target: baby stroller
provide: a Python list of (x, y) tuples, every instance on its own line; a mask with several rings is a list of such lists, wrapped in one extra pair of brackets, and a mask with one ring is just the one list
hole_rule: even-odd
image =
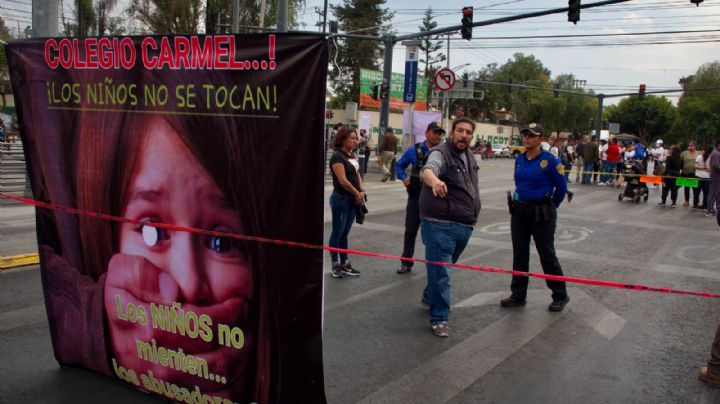
[(640, 175), (643, 175), (645, 170), (641, 161), (637, 160), (629, 160), (624, 163), (622, 169), (623, 177), (626, 183), (624, 191), (618, 195), (618, 200), (621, 201), (625, 198), (630, 198), (636, 203), (640, 202), (641, 198), (643, 198), (644, 202), (647, 202), (649, 197), (649, 191), (645, 183), (640, 182)]

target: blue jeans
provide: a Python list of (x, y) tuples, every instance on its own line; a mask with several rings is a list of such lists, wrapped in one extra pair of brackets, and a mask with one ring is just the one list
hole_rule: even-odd
[[(456, 263), (467, 244), (472, 233), (472, 228), (458, 223), (440, 222), (421, 218), (421, 236), (426, 249), (426, 259), (430, 261)], [(450, 267), (431, 264), (426, 264), (427, 272), (427, 286), (422, 296), (430, 304), (430, 323), (434, 324), (448, 320), (448, 315), (450, 307)]]
[[(614, 173), (616, 168), (617, 163), (614, 162), (604, 161), (602, 171), (605, 173)], [(609, 182), (614, 176), (611, 174), (602, 174), (601, 177), (600, 181), (603, 182)]]
[[(334, 192), (330, 195), (330, 204), (332, 215), (332, 229), (329, 241), (329, 246), (344, 249), (348, 249), (348, 236), (355, 218), (355, 197), (351, 195), (344, 195)], [(330, 252), (332, 264), (335, 264), (340, 262), (344, 263), (348, 261), (348, 257), (347, 253), (332, 252)]]
[(585, 162), (583, 166), (582, 183), (590, 183), (592, 174), (590, 173), (592, 172), (594, 167), (594, 163), (592, 162)]

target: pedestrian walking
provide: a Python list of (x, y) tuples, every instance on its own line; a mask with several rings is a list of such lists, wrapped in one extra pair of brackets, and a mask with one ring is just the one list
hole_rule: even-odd
[(718, 325), (713, 343), (711, 349), (711, 357), (708, 361), (706, 367), (701, 367), (699, 370), (698, 377), (701, 381), (705, 382), (714, 387), (720, 387), (720, 325)]
[(367, 169), (371, 150), (372, 146), (371, 135), (367, 133), (365, 129), (360, 129), (359, 134), (358, 152), (360, 160), (360, 171), (363, 176), (367, 174)]
[(676, 208), (678, 189), (676, 182), (682, 171), (683, 165), (683, 161), (680, 156), (681, 156), (680, 149), (674, 145), (670, 147), (670, 155), (667, 159), (665, 166), (662, 191), (661, 196), (661, 201), (657, 204), (665, 208), (668, 195), (670, 193), (671, 203), (670, 208)]
[[(356, 206), (364, 202), (365, 198), (364, 184), (362, 178), (359, 174), (359, 161), (351, 152), (357, 147), (358, 140), (355, 130), (347, 127), (343, 127), (338, 130), (333, 144), (335, 151), (330, 161), (333, 184), (333, 191), (330, 197), (330, 203), (332, 218), (332, 228), (328, 246), (343, 249), (348, 249), (348, 238), (356, 213)], [(343, 276), (359, 276), (360, 272), (353, 268), (348, 259), (347, 252), (330, 252), (332, 262), (331, 275), (335, 278), (343, 278)]]
[(715, 144), (715, 148), (710, 155), (709, 159), (706, 161), (710, 175), (709, 195), (706, 207), (707, 211), (707, 216), (715, 216), (717, 213), (717, 206), (720, 202), (720, 139), (718, 139)]
[[(567, 191), (567, 186), (564, 175), (564, 167), (549, 153), (541, 150), (539, 138), (544, 131), (541, 125), (533, 123), (521, 130), (526, 151), (516, 158), (514, 175), (515, 183), (515, 192), (508, 200), (511, 217), (511, 234), (513, 249), (513, 270), (524, 272), (529, 272), (530, 240), (534, 239), (544, 274), (563, 276), (563, 272), (555, 252), (554, 244), (557, 216), (556, 210), (564, 199)], [(529, 280), (527, 276), (513, 275), (511, 285), (511, 296), (501, 301), (501, 306), (507, 308), (517, 307), (525, 305)], [(547, 280), (547, 285), (552, 291), (552, 301), (547, 309), (554, 312), (562, 311), (569, 301), (565, 282)]]
[(706, 209), (708, 199), (710, 175), (708, 161), (713, 150), (713, 146), (707, 146), (698, 156), (695, 163), (696, 175), (699, 180), (699, 193), (702, 195), (700, 200), (701, 204), (698, 206), (692, 206), (695, 208), (702, 209)]
[[(426, 249), (426, 260), (433, 262), (456, 263), (467, 244), (471, 235), (481, 207), (478, 186), (478, 166), (469, 148), (475, 128), (475, 122), (465, 116), (454, 120), (448, 141), (437, 146), (430, 151), (427, 161), (421, 172), (423, 184), (420, 196), (421, 230), (422, 239)], [(439, 337), (449, 337), (448, 316), (450, 305), (450, 267), (427, 263), (427, 285), (423, 293), (422, 302), (430, 306), (430, 323), (432, 332)]]
[[(681, 153), (680, 157), (683, 162), (683, 166), (681, 176), (688, 178), (697, 178), (695, 165), (697, 158), (700, 153), (696, 150), (696, 145), (694, 141), (689, 141), (688, 144), (687, 149)], [(691, 187), (685, 186), (684, 189), (684, 199), (683, 206), (689, 206), (690, 189), (692, 188), (693, 198), (693, 202), (692, 207), (696, 209), (699, 203), (700, 191), (699, 187)]]
[[(424, 167), (427, 155), (431, 149), (439, 144), (442, 135), (446, 132), (433, 121), (427, 127), (425, 134), (426, 141), (417, 143), (406, 150), (396, 164), (396, 170), (397, 176), (406, 188), (408, 195), (405, 216), (405, 227), (402, 258), (413, 258), (417, 234), (420, 226), (420, 211), (419, 202), (422, 185), (420, 178), (420, 171)], [(402, 260), (397, 270), (398, 275), (408, 273), (413, 269), (413, 262)], [(405, 172), (408, 166), (411, 166), (411, 174), (408, 176)]]
[(575, 162), (576, 170), (575, 183), (581, 183), (581, 177), (584, 167), (584, 146), (589, 143), (589, 138), (585, 134), (575, 148), (575, 154), (576, 158)]
[(595, 169), (596, 164), (598, 164), (600, 160), (599, 147), (596, 136), (593, 136), (590, 143), (586, 143), (583, 148), (583, 159), (584, 163), (583, 167), (582, 182), (584, 184), (589, 184), (591, 180), (591, 177)]
[(395, 156), (397, 149), (397, 138), (395, 137), (393, 128), (388, 127), (385, 132), (382, 142), (379, 147), (378, 151), (380, 158), (380, 163), (383, 173), (382, 182), (385, 182), (391, 178), (391, 167), (392, 161)]

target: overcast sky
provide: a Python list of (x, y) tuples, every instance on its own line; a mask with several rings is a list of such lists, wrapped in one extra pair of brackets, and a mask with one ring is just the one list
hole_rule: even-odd
[[(482, 27), (474, 28), (472, 41), (461, 40), (459, 33), (452, 36), (450, 54), (450, 67), (471, 63), (466, 69), (478, 70), (489, 63), (503, 64), (517, 52), (535, 55), (555, 75), (572, 72), (579, 80), (586, 80), (588, 87), (607, 94), (636, 91), (640, 83), (647, 84), (648, 91), (678, 88), (680, 78), (694, 73), (701, 64), (720, 59), (720, 1), (708, 0), (697, 7), (688, 0), (635, 0), (629, 2), (581, 11), (581, 21), (576, 26), (569, 22), (565, 13)], [(549, 9), (567, 7), (567, 0), (479, 0), (475, 1), (387, 0), (386, 7), (396, 13), (391, 25), (397, 34), (417, 33), (425, 10), (431, 5), (439, 28), (460, 24), (462, 6), (475, 7), (474, 22)], [(30, 24), (30, 0), (0, 0), (0, 12), (13, 32)], [(314, 31), (318, 29), (315, 25), (319, 18), (314, 9), (323, 7), (323, 0), (308, 0), (302, 15), (306, 30)], [(404, 73), (405, 48), (398, 44), (394, 49), (393, 72)], [(601, 34), (597, 37), (514, 39), (498, 39), (511, 36), (588, 35)], [(127, 0), (121, 0), (112, 15), (121, 15)], [(712, 32), (656, 34), (667, 31), (693, 31), (708, 30)], [(628, 36), (606, 36), (621, 33), (657, 33), (648, 35)], [(339, 0), (331, 0), (331, 4), (340, 4)], [(615, 103), (618, 99), (608, 99), (609, 103)], [(585, 5), (596, 1), (584, 0)]]
[[(648, 91), (677, 88), (680, 78), (694, 73), (701, 64), (720, 59), (720, 2), (709, 0), (697, 7), (688, 0), (637, 0), (624, 3), (581, 11), (581, 19), (576, 26), (567, 21), (566, 13), (483, 27), (474, 28), (472, 41), (450, 40), (450, 67), (471, 63), (467, 69), (479, 69), (489, 63), (503, 64), (517, 52), (535, 55), (555, 75), (572, 72), (579, 79), (588, 81), (586, 86), (607, 94), (636, 91), (640, 83), (646, 84)], [(460, 24), (462, 6), (474, 6), (474, 22), (549, 9), (567, 7), (567, 0), (490, 0), (470, 1), (388, 0), (387, 8), (396, 12), (392, 25), (399, 35), (418, 32), (425, 9), (431, 5), (439, 28)], [(405, 47), (397, 45), (393, 54), (393, 72), (404, 72)], [(578, 38), (496, 39), (499, 37), (520, 36), (575, 35), (599, 34), (603, 36)], [(305, 19), (310, 21), (307, 28), (312, 29), (318, 18), (313, 8), (323, 5), (322, 0), (308, 0)], [(651, 33), (667, 31), (692, 31), (696, 30), (717, 30), (714, 32), (628, 36), (605, 36), (609, 34), (628, 33)], [(636, 44), (640, 43), (675, 42), (671, 44)], [(704, 43), (687, 43), (698, 40), (713, 41)], [(583, 0), (584, 5), (595, 1)], [(461, 38), (459, 33), (451, 38)], [(615, 104), (616, 100), (606, 100)]]

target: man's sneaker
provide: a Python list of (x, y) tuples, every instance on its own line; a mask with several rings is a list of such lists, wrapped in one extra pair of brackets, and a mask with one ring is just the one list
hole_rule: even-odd
[(670, 206), (670, 208), (676, 208), (676, 204), (674, 203), (673, 202)]
[(560, 300), (553, 300), (553, 302), (549, 305), (548, 310), (552, 312), (558, 312), (562, 311), (569, 301), (569, 297), (564, 298), (566, 299)]
[(715, 217), (715, 215), (716, 215), (714, 211), (708, 211), (707, 213), (706, 211), (706, 216), (709, 217)]
[(346, 276), (359, 276), (360, 272), (355, 269), (351, 266), (350, 262), (348, 262), (342, 265), (341, 266), (342, 270), (342, 274)]
[(524, 306), (526, 304), (526, 300), (519, 300), (517, 299), (512, 296), (509, 297), (500, 301), (500, 303), (502, 307), (508, 308)]
[(343, 273), (341, 264), (337, 263), (339, 264), (333, 264), (332, 268), (331, 269), (331, 274), (333, 278), (343, 278)]
[(447, 324), (447, 322), (442, 322), (434, 324), (431, 327), (433, 332), (436, 336), (444, 338), (449, 337), (449, 328)]
[(403, 264), (404, 265), (399, 266), (396, 272), (399, 274), (405, 274), (411, 272), (412, 268), (412, 266), (408, 266)]
[(666, 203), (662, 202), (658, 202), (658, 206), (662, 207), (666, 207)]

